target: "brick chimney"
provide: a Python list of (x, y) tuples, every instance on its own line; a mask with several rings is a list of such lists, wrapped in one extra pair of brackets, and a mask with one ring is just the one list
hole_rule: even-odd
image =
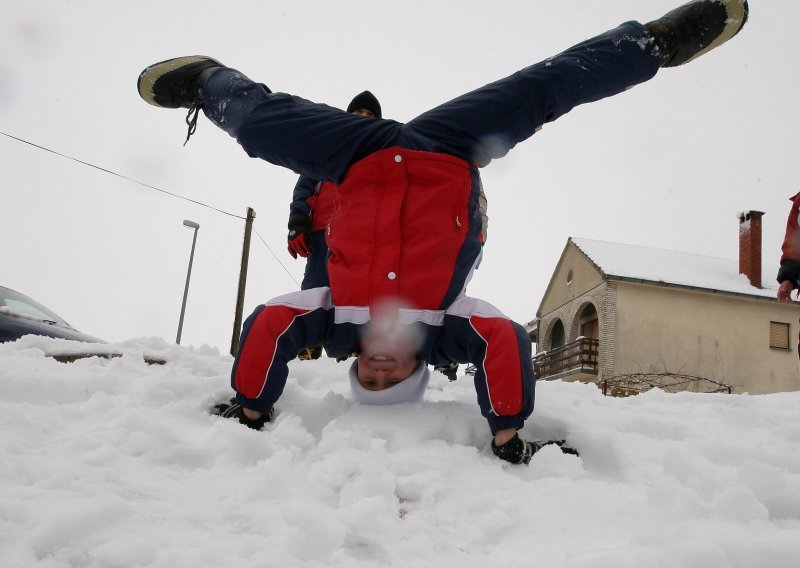
[(762, 254), (762, 217), (765, 212), (751, 211), (739, 213), (739, 273), (747, 276), (751, 285), (757, 288), (761, 288)]

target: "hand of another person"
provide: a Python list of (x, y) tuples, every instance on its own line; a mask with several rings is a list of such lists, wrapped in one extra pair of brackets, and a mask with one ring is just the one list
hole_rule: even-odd
[(287, 237), (289, 253), (295, 258), (299, 255), (306, 258), (313, 249), (310, 238), (311, 226), (310, 221), (308, 216), (303, 214), (291, 214), (289, 218), (288, 227), (289, 231)]
[(780, 303), (788, 304), (792, 303), (791, 292), (796, 288), (791, 280), (784, 280), (779, 286), (777, 294), (777, 298)]

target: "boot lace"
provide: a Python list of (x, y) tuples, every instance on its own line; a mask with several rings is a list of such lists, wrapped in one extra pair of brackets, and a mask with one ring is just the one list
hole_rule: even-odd
[(188, 143), (189, 139), (196, 131), (199, 112), (202, 108), (203, 99), (201, 94), (199, 94), (194, 100), (188, 112), (185, 120), (188, 126), (187, 135), (184, 146)]

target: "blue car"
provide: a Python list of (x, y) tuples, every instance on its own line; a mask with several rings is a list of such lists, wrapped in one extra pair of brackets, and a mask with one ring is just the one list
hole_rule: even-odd
[(105, 343), (104, 341), (81, 332), (75, 329), (59, 316), (41, 304), (26, 296), (11, 289), (0, 286), (0, 343), (14, 341), (25, 335), (31, 334), (91, 343)]

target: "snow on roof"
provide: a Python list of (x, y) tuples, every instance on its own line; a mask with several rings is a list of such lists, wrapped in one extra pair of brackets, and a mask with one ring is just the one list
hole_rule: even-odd
[(755, 288), (749, 282), (746, 276), (738, 273), (738, 259), (726, 259), (696, 254), (580, 238), (570, 237), (571, 241), (596, 265), (608, 276), (627, 278), (713, 290), (732, 293), (775, 298), (778, 286), (772, 275), (777, 274), (778, 267), (762, 267), (762, 289)]

